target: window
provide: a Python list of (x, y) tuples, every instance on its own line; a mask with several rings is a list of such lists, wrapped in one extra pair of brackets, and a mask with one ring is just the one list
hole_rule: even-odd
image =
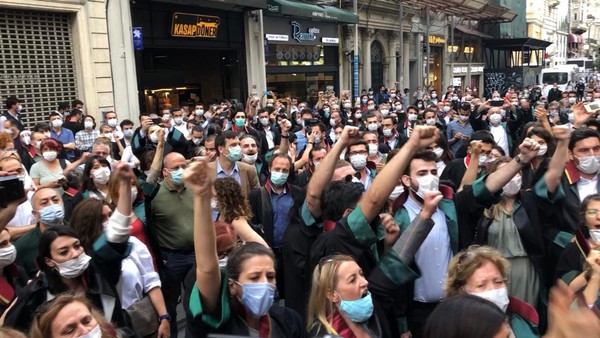
[(0, 9), (0, 77), (0, 97), (3, 101), (10, 96), (15, 96), (22, 100), (26, 127), (31, 128), (36, 122), (47, 121), (49, 113), (56, 109), (58, 102), (71, 101), (77, 97), (77, 88), (73, 54), (72, 35), (69, 23), (69, 15), (64, 13)]

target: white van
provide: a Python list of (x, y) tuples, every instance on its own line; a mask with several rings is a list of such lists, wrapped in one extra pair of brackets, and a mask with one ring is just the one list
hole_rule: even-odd
[(568, 86), (574, 88), (576, 83), (579, 79), (579, 70), (578, 66), (574, 65), (564, 65), (551, 68), (542, 69), (542, 70), (539, 76), (539, 85), (542, 90), (542, 95), (547, 96), (549, 91), (552, 87), (554, 83), (557, 83), (558, 87), (561, 91), (566, 91)]

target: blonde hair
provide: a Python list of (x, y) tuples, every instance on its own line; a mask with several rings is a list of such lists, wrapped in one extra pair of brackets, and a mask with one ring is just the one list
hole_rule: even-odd
[(320, 323), (326, 328), (329, 334), (338, 335), (331, 322), (331, 317), (335, 310), (335, 304), (329, 299), (328, 295), (334, 291), (338, 282), (337, 274), (339, 266), (344, 262), (351, 261), (355, 261), (352, 257), (345, 255), (335, 255), (322, 258), (313, 271), (312, 283), (308, 306), (307, 329), (309, 331)]
[(72, 303), (77, 302), (81, 303), (87, 307), (91, 314), (100, 326), (102, 333), (102, 337), (110, 338), (116, 336), (114, 328), (108, 321), (106, 321), (101, 313), (94, 309), (91, 303), (87, 298), (79, 296), (75, 296), (67, 294), (63, 294), (41, 305), (37, 308), (30, 332), (30, 338), (44, 338), (52, 336), (52, 324), (61, 310), (66, 306)]
[[(116, 175), (111, 175), (108, 184), (108, 193), (106, 199), (111, 207), (111, 208), (115, 209), (118, 203), (119, 197), (119, 191), (121, 184), (120, 178)], [(136, 179), (132, 180), (131, 188), (136, 187), (138, 190), (138, 195), (141, 191), (141, 187)], [(132, 204), (139, 197), (137, 196), (131, 196)]]
[(504, 280), (506, 281), (509, 269), (509, 262), (501, 255), (499, 251), (494, 248), (487, 246), (472, 246), (467, 249), (460, 252), (451, 259), (449, 266), (445, 289), (445, 293), (446, 299), (465, 292), (462, 289), (475, 271), (481, 267), (484, 263), (489, 262), (493, 263), (499, 270)]

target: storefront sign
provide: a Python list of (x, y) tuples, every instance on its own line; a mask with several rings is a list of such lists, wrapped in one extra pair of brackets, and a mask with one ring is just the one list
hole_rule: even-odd
[(269, 17), (264, 22), (264, 33), (267, 41), (271, 44), (302, 45), (311, 45), (315, 46), (322, 45), (335, 45), (339, 44), (339, 38), (338, 25), (333, 23), (304, 20), (299, 19), (291, 20), (289, 18)]
[(175, 37), (198, 38), (210, 38), (215, 39), (217, 38), (218, 28), (220, 22), (220, 18), (215, 16), (192, 14), (177, 12), (173, 14), (171, 35)]
[(283, 41), (287, 42), (289, 40), (289, 36), (288, 35), (276, 34), (266, 34), (266, 39), (269, 41)]
[[(453, 73), (467, 73), (469, 68), (465, 66), (457, 66), (453, 68)], [(471, 66), (470, 68), (470, 72), (473, 73), (483, 73), (483, 66)]]
[(339, 38), (323, 37), (321, 40), (321, 42), (325, 43), (329, 43), (338, 44), (339, 42)]
[(316, 35), (320, 33), (319, 29), (315, 27), (311, 27), (307, 29), (307, 32), (302, 32), (302, 26), (297, 21), (293, 21), (289, 23), (292, 27), (292, 35), (295, 40), (299, 42), (308, 41), (312, 41), (316, 40)]
[(462, 79), (460, 78), (453, 78), (453, 86), (458, 87), (462, 86)]
[(444, 37), (440, 36), (430, 35), (429, 38), (429, 43), (432, 44), (442, 44), (442, 46), (446, 42)]

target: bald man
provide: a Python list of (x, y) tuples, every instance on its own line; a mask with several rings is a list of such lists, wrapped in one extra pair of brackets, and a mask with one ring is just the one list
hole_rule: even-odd
[(195, 259), (193, 237), (193, 204), (194, 196), (192, 191), (187, 189), (183, 181), (183, 172), (187, 166), (187, 162), (184, 156), (176, 152), (171, 152), (164, 157), (162, 172), (164, 179), (155, 189), (153, 193), (146, 196), (147, 209), (148, 237), (154, 239), (154, 252), (159, 255), (156, 259), (163, 273), (162, 288), (168, 313), (170, 316), (171, 334), (177, 336), (176, 308), (183, 281), (194, 265)]

